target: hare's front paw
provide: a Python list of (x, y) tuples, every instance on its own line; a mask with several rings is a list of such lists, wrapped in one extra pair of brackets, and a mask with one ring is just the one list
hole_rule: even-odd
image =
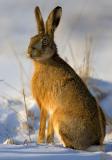
[(37, 144), (40, 144), (45, 143), (45, 140), (41, 139), (38, 139), (37, 142)]
[(46, 143), (50, 143), (48, 144), (52, 143), (53, 145), (54, 141), (54, 136), (52, 135), (48, 135), (46, 141)]
[(42, 136), (38, 136), (37, 140), (37, 144), (40, 144), (45, 143), (45, 137)]

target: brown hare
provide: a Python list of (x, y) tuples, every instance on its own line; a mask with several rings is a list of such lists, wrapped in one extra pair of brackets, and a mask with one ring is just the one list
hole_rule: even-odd
[(33, 60), (35, 69), (31, 83), (32, 83), (32, 92), (33, 96), (39, 105), (40, 109), (40, 126), (39, 130), (37, 143), (43, 143), (45, 139), (46, 120), (49, 115), (48, 123), (47, 134), (47, 143), (53, 142), (54, 131), (59, 138), (61, 143), (66, 147), (77, 149), (85, 149), (92, 145), (98, 145), (102, 144), (104, 139), (105, 133), (105, 118), (103, 112), (100, 107), (97, 103), (94, 97), (93, 97), (84, 83), (74, 70), (58, 55), (57, 49), (56, 45), (54, 41), (54, 33), (60, 21), (61, 16), (62, 12), (62, 8), (58, 6), (58, 7), (54, 8), (52, 12), (49, 15), (45, 25), (40, 11), (39, 7), (36, 7), (35, 12), (36, 19), (37, 23), (38, 34), (32, 38), (28, 48), (28, 56)]

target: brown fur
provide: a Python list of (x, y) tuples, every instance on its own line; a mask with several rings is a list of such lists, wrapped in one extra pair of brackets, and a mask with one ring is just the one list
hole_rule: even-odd
[[(46, 31), (36, 36), (34, 41), (31, 40), (28, 51), (29, 56), (33, 59), (35, 69), (32, 80), (31, 85), (32, 83), (32, 92), (33, 96), (39, 105), (41, 113), (40, 120), (40, 125), (38, 139), (38, 143), (42, 143), (45, 139), (45, 135), (46, 121), (48, 114), (49, 116), (48, 128), (47, 137), (47, 142), (50, 143), (53, 141), (54, 130), (65, 147), (68, 147), (78, 149), (85, 149), (92, 145), (98, 144), (102, 144), (105, 134), (105, 118), (102, 110), (97, 104), (96, 100), (91, 94), (86, 86), (81, 79), (71, 67), (63, 60), (58, 56), (56, 46), (53, 40), (53, 35), (56, 28), (60, 20), (61, 14), (61, 7), (56, 7), (50, 14), (47, 21), (46, 26)], [(43, 37), (48, 38), (45, 46), (43, 46), (41, 40), (43, 41)], [(37, 17), (37, 23), (40, 23)], [(36, 14), (41, 14), (40, 11)], [(38, 17), (40, 16), (35, 16)]]

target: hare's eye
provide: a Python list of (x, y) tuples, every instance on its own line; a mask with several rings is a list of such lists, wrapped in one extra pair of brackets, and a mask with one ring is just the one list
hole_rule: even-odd
[(43, 38), (42, 42), (42, 46), (45, 47), (48, 45), (48, 38), (44, 37), (46, 38)]

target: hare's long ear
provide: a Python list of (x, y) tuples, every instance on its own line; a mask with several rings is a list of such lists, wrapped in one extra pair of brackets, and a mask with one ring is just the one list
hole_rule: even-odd
[(53, 9), (53, 11), (49, 14), (46, 24), (46, 31), (47, 33), (52, 35), (53, 37), (54, 33), (54, 32), (58, 25), (59, 24), (62, 13), (62, 8), (58, 6), (57, 7)]
[(44, 33), (45, 31), (44, 22), (42, 17), (41, 12), (38, 6), (35, 8), (35, 14), (37, 25), (37, 29), (39, 33)]

